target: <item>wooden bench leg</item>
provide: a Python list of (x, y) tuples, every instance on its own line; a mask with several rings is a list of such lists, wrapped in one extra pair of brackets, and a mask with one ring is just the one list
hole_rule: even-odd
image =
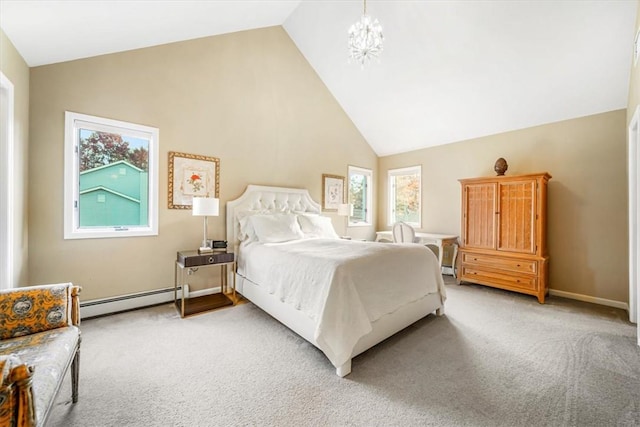
[(80, 351), (81, 337), (79, 337), (78, 345), (71, 367), (72, 394), (72, 402), (77, 404), (78, 398), (78, 391), (79, 375), (80, 355)]

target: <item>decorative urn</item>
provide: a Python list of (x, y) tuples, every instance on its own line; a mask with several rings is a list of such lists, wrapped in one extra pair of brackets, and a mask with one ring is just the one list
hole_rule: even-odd
[(507, 170), (508, 166), (507, 162), (504, 158), (500, 158), (495, 162), (494, 169), (498, 176), (503, 176)]

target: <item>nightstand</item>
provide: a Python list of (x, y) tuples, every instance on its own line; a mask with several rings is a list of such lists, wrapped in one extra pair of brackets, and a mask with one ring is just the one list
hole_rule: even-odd
[[(174, 288), (174, 302), (182, 317), (222, 307), (233, 305), (236, 299), (235, 278), (235, 260), (234, 253), (220, 252), (215, 252), (211, 254), (199, 254), (197, 250), (191, 251), (181, 251), (177, 253), (177, 259), (175, 263)], [(185, 298), (185, 272), (198, 270), (210, 267), (219, 267), (221, 276), (220, 287), (220, 292), (189, 298)], [(229, 267), (231, 267), (232, 283), (232, 291), (229, 292), (228, 285)], [(178, 297), (178, 287), (182, 290), (180, 300)]]

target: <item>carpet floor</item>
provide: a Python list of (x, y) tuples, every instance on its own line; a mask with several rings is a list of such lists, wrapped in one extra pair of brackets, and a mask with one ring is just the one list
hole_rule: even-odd
[(551, 296), (543, 306), (533, 297), (475, 285), (455, 286), (448, 277), (445, 317), (430, 315), (354, 359), (351, 374), (341, 379), (321, 352), (252, 304), (243, 304), (181, 319), (173, 306), (169, 304), (82, 321), (83, 338), (80, 371), (80, 402), (71, 405), (70, 381), (67, 377), (49, 420), (49, 426), (479, 426), (640, 426), (640, 349), (637, 345), (636, 326), (628, 322), (626, 311)]

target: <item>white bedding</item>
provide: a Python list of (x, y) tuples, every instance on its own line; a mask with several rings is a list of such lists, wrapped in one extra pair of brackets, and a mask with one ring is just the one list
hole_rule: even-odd
[(427, 295), (439, 292), (444, 303), (445, 289), (437, 259), (427, 247), (413, 244), (389, 244), (332, 239), (311, 238), (279, 243), (245, 243), (240, 246), (238, 261), (238, 274), (263, 287), (269, 293), (306, 314), (315, 324), (315, 341), (336, 368), (351, 359), (351, 353), (357, 341), (372, 330), (371, 323), (396, 310)]

